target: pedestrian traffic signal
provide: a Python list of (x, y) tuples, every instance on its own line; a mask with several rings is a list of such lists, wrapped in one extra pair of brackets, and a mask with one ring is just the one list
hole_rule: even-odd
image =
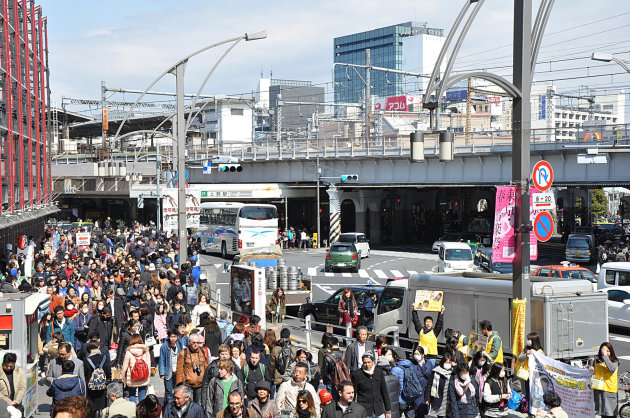
[(239, 164), (220, 164), (219, 167), (219, 171), (222, 172), (241, 172), (243, 167)]
[(359, 177), (357, 174), (343, 174), (345, 175), (341, 175), (341, 182), (353, 182), (358, 181)]

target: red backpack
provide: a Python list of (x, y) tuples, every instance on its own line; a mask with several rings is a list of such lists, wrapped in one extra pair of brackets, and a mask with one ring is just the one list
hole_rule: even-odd
[(148, 379), (150, 374), (147, 364), (142, 357), (142, 355), (138, 357), (134, 355), (136, 360), (134, 365), (131, 371), (131, 381), (138, 381)]

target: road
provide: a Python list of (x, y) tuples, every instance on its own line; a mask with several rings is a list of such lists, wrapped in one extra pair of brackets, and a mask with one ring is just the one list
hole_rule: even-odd
[[(358, 273), (341, 272), (327, 273), (323, 271), (325, 249), (311, 249), (307, 250), (290, 249), (284, 251), (284, 257), (288, 265), (299, 267), (305, 273), (313, 277), (313, 300), (324, 300), (340, 288), (350, 285), (365, 285), (370, 281), (375, 285), (384, 285), (388, 279), (405, 276), (410, 273), (427, 271), (437, 264), (437, 255), (431, 252), (430, 247), (405, 247), (401, 246), (378, 249), (372, 249), (370, 257), (362, 260), (360, 269)], [(229, 294), (229, 275), (223, 271), (224, 260), (214, 255), (201, 255), (202, 269), (209, 274), (216, 274), (217, 286), (222, 292), (222, 301), (227, 303)], [(621, 371), (630, 371), (630, 330), (611, 328), (610, 333), (610, 341), (621, 361)], [(564, 246), (560, 243), (558, 238), (552, 242), (539, 244), (539, 259), (531, 263), (533, 266), (553, 264), (557, 264), (564, 259)], [(591, 270), (595, 271), (596, 265), (587, 265)], [(318, 334), (313, 340), (319, 341)]]

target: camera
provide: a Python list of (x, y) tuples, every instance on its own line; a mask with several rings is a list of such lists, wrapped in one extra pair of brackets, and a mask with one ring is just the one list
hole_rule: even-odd
[(201, 375), (201, 369), (200, 365), (195, 365), (193, 366), (193, 370), (197, 375)]

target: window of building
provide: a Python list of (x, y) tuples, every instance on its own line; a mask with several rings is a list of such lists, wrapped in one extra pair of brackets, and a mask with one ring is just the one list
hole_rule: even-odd
[(244, 115), (244, 111), (243, 109), (235, 108), (231, 108), (231, 115), (236, 116), (242, 116)]
[(614, 105), (612, 104), (606, 104), (608, 105), (603, 105), (603, 109), (606, 110), (612, 110), (614, 109)]
[(569, 116), (569, 119), (573, 119), (574, 115), (574, 114), (571, 113), (567, 116)]

